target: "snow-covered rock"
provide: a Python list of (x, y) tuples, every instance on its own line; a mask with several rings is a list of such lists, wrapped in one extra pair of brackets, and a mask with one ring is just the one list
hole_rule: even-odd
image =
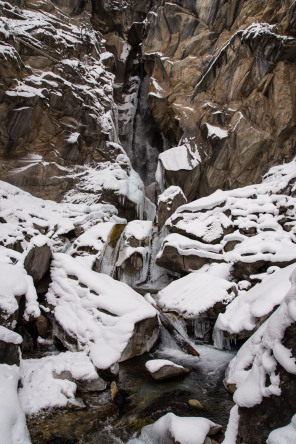
[[(175, 281), (159, 292), (156, 298), (158, 306), (164, 311), (169, 311), (176, 312), (187, 319), (196, 319), (201, 316), (212, 317), (208, 311), (212, 308), (213, 316), (215, 317), (214, 313), (218, 314), (226, 304), (230, 302), (235, 296), (234, 290), (236, 290), (234, 285), (228, 280), (222, 277), (215, 275), (215, 271), (210, 269), (207, 271), (201, 271), (190, 273), (186, 276)], [(225, 270), (225, 266), (222, 263), (221, 267)], [(220, 268), (219, 265), (215, 267)], [(226, 267), (229, 271), (229, 267)]]
[(166, 220), (182, 205), (186, 204), (187, 200), (181, 188), (177, 186), (171, 186), (165, 190), (158, 198), (158, 225), (161, 230)]
[(254, 329), (258, 328), (272, 312), (274, 308), (278, 306), (282, 301), (290, 287), (290, 282), (289, 280), (291, 273), (296, 266), (293, 264), (282, 269), (271, 269), (270, 273), (264, 274), (262, 281), (248, 290), (240, 290), (236, 298), (226, 307), (226, 311), (218, 316), (214, 329), (215, 346), (221, 349), (221, 340), (220, 335), (226, 333), (227, 337), (234, 336), (241, 338), (250, 336)]
[(184, 375), (190, 372), (188, 369), (169, 360), (161, 359), (154, 359), (146, 362), (145, 366), (146, 368), (154, 379), (159, 380), (168, 379)]
[(292, 162), (273, 168), (265, 175), (262, 183), (228, 191), (219, 190), (211, 195), (179, 207), (166, 223), (167, 228), (172, 232), (164, 240), (157, 259), (158, 265), (178, 271), (185, 272), (201, 268), (205, 263), (220, 262), (233, 263), (233, 274), (237, 280), (250, 279), (250, 275), (254, 274), (263, 267), (267, 268), (271, 265), (285, 266), (296, 261), (296, 247), (294, 239), (296, 229), (295, 224), (295, 211), (296, 201), (294, 196), (296, 175), (295, 170), (295, 159)]
[(127, 444), (147, 444), (153, 442), (153, 444), (162, 444), (160, 443), (173, 444), (177, 443), (184, 444), (203, 444), (207, 436), (218, 432), (217, 424), (207, 419), (200, 417), (179, 417), (172, 413), (168, 413), (153, 424), (146, 426), (142, 429), (141, 434), (138, 438), (130, 440)]
[(86, 350), (95, 366), (100, 369), (106, 369), (119, 360), (125, 360), (149, 350), (154, 344), (158, 336), (158, 323), (155, 309), (138, 294), (125, 284), (114, 280), (109, 276), (92, 271), (76, 258), (58, 252), (54, 257), (51, 271), (52, 281), (47, 297), (47, 302), (53, 311), (55, 322), (54, 333), (70, 351)]
[(8, 329), (0, 324), (0, 364), (15, 365), (13, 364), (19, 365), (20, 361), (20, 355), (19, 346), (22, 342), (22, 337), (17, 333)]
[(296, 441), (296, 417), (294, 414), (289, 425), (273, 430), (269, 435), (267, 440), (267, 444), (289, 444)]
[(20, 373), (22, 385), (19, 394), (21, 405), (25, 413), (29, 415), (36, 413), (42, 409), (47, 409), (53, 407), (62, 407), (66, 406), (68, 402), (74, 402), (77, 385), (81, 384), (96, 387), (98, 391), (106, 389), (106, 384), (98, 375), (95, 367), (88, 356), (83, 352), (68, 352), (70, 351), (56, 355), (48, 356), (38, 359), (30, 359), (22, 360), (20, 368)]
[[(256, 442), (257, 437), (266, 439), (271, 431), (286, 424), (294, 413), (296, 363), (295, 358), (296, 302), (296, 271), (294, 270), (290, 277), (291, 286), (280, 306), (260, 328), (245, 342), (229, 365), (228, 375), (226, 377), (227, 384), (235, 384), (237, 388), (234, 394), (234, 400), (239, 407), (239, 421), (238, 434), (243, 441), (247, 443)], [(252, 422), (252, 431), (248, 425)]]

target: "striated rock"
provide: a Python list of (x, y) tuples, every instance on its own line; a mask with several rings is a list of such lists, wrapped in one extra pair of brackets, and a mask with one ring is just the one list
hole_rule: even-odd
[(159, 380), (163, 380), (177, 377), (182, 376), (189, 373), (190, 370), (180, 365), (178, 365), (172, 362), (167, 360), (158, 359), (154, 359), (146, 362), (145, 366), (148, 371), (154, 379)]
[[(187, 142), (199, 160), (198, 172), (194, 178), (190, 175), (182, 177), (182, 187), (186, 196), (192, 200), (197, 197), (207, 195), (219, 188), (230, 189), (259, 181), (268, 168), (285, 159), (290, 161), (294, 154), (293, 146), (295, 135), (295, 111), (292, 85), (295, 77), (295, 35), (288, 17), (293, 21), (295, 8), (288, 2), (273, 0), (262, 5), (257, 2), (239, 0), (232, 2), (210, 0), (193, 4), (185, 1), (167, 2), (154, 13), (149, 14), (149, 31), (143, 43), (143, 56), (150, 79), (148, 91), (148, 102), (153, 117), (161, 129), (175, 146)], [(180, 185), (179, 171), (172, 172), (169, 185)]]

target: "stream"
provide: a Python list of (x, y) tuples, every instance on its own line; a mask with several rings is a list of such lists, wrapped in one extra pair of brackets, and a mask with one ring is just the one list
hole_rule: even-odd
[[(56, 444), (124, 444), (130, 439), (138, 435), (144, 425), (153, 423), (159, 418), (167, 413), (172, 412), (180, 416), (202, 416), (222, 425), (224, 432), (226, 427), (230, 410), (233, 405), (232, 397), (223, 386), (223, 380), (225, 369), (228, 363), (235, 356), (235, 351), (220, 351), (210, 345), (206, 345), (199, 342), (195, 343), (196, 348), (200, 354), (199, 358), (188, 355), (181, 351), (166, 331), (162, 329), (160, 343), (150, 352), (120, 364), (120, 372), (116, 383), (119, 391), (114, 403), (108, 389), (103, 392), (85, 393), (77, 393), (78, 404), (64, 408), (50, 410), (28, 418), (28, 424), (33, 444), (42, 442)], [(190, 369), (191, 373), (178, 378), (160, 381), (155, 381), (145, 368), (146, 361), (154, 358), (169, 359)], [(195, 399), (201, 403), (202, 408), (193, 407), (189, 405), (187, 401)], [(223, 439), (223, 432), (215, 437), (220, 443)]]

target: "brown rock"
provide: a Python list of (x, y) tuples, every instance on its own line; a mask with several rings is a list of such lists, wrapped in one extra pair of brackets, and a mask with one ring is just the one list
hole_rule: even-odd
[(24, 267), (29, 275), (31, 275), (34, 281), (37, 282), (41, 280), (44, 275), (48, 272), (51, 258), (51, 248), (46, 244), (42, 246), (36, 246), (38, 245), (33, 246), (26, 256), (24, 262)]

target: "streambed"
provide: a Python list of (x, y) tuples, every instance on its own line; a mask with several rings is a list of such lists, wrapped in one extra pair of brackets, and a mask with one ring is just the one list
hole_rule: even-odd
[[(227, 365), (234, 355), (235, 351), (223, 351), (215, 349), (212, 345), (197, 344), (196, 347), (200, 354), (199, 358), (187, 355), (179, 349), (165, 332), (161, 342), (154, 351), (120, 364), (120, 374), (116, 382), (119, 392), (114, 402), (111, 398), (110, 389), (100, 393), (77, 393), (77, 398), (84, 402), (84, 409), (79, 405), (61, 409), (53, 409), (35, 416), (28, 419), (28, 425), (33, 443), (76, 444), (106, 444), (125, 443), (132, 437), (136, 436), (142, 427), (155, 421), (168, 412), (172, 412), (180, 416), (202, 416), (222, 425), (225, 431), (230, 410), (233, 404), (232, 398), (225, 389), (223, 385), (224, 372)], [(191, 369), (188, 375), (175, 379), (164, 381), (154, 381), (145, 368), (146, 361), (154, 358), (161, 358), (170, 359)], [(189, 399), (196, 399), (202, 404), (202, 408), (193, 407), (188, 404)], [(223, 437), (223, 433), (214, 438), (221, 442)]]

